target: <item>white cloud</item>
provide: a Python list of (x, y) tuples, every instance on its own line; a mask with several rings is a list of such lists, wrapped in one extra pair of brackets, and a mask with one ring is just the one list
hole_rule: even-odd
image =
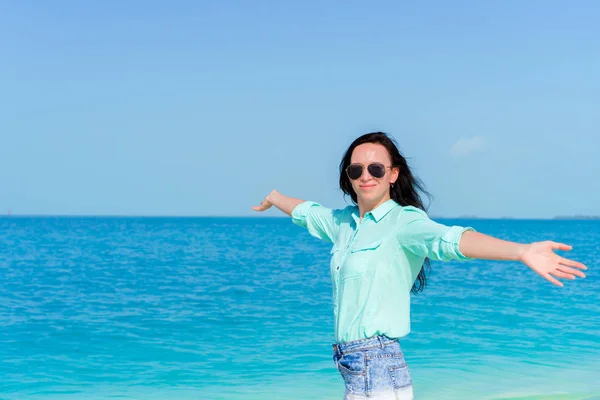
[(476, 136), (472, 137), (464, 137), (460, 139), (453, 145), (451, 150), (451, 154), (456, 157), (460, 157), (468, 155), (468, 154), (482, 150), (486, 147), (486, 142), (483, 136)]

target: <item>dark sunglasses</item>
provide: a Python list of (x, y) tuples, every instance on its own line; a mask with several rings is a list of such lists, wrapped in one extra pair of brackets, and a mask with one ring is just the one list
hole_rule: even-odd
[[(392, 167), (387, 167), (380, 163), (372, 163), (367, 166), (367, 170), (372, 177), (378, 179), (383, 178), (385, 174), (387, 169)], [(361, 177), (363, 172), (363, 165), (359, 164), (351, 164), (346, 168), (346, 172), (348, 176), (351, 180), (355, 180)]]

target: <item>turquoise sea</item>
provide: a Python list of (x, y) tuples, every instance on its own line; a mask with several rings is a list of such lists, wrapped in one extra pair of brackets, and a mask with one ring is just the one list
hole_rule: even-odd
[[(331, 293), (328, 265), (330, 245), (313, 238), (286, 218), (200, 218), (38, 217), (0, 217), (0, 399), (342, 399), (344, 389), (331, 357), (332, 324)], [(523, 242), (547, 239), (573, 244), (574, 250), (565, 254), (588, 265), (587, 279), (567, 282), (564, 288), (555, 287), (518, 263), (482, 261), (463, 263), (432, 262), (428, 290), (413, 298), (412, 333), (401, 341), (414, 381), (416, 399), (600, 399), (600, 221), (534, 220), (437, 220), (442, 223), (466, 225), (501, 238)]]

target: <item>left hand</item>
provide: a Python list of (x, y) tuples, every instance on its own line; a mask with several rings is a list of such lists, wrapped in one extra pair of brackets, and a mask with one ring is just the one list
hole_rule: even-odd
[(540, 275), (552, 283), (562, 287), (564, 284), (555, 278), (560, 278), (574, 280), (576, 275), (581, 278), (585, 278), (585, 274), (578, 269), (587, 270), (587, 267), (582, 263), (564, 258), (554, 253), (554, 250), (571, 250), (572, 246), (560, 243), (549, 241), (530, 243), (522, 253), (519, 260), (525, 264)]

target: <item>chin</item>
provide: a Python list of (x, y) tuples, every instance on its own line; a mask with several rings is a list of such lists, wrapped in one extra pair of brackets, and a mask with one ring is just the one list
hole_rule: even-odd
[(382, 194), (373, 192), (374, 193), (366, 192), (360, 192), (360, 194), (357, 193), (358, 197), (366, 201), (371, 202), (376, 201), (382, 198), (383, 197)]

